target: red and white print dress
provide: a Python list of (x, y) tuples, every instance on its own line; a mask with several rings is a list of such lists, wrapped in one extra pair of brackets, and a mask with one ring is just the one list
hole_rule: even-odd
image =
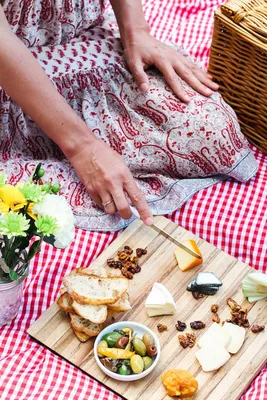
[[(38, 60), (57, 89), (98, 138), (104, 141), (123, 156), (134, 177), (146, 196), (153, 214), (166, 214), (178, 208), (197, 191), (229, 177), (245, 182), (257, 172), (257, 164), (245, 138), (241, 133), (235, 114), (217, 92), (210, 98), (206, 98), (192, 90), (187, 84), (183, 83), (192, 101), (187, 105), (179, 101), (174, 95), (159, 72), (152, 68), (147, 71), (150, 83), (149, 93), (141, 94), (124, 62), (122, 49), (117, 30), (103, 14), (100, 0), (0, 0), (12, 29)], [(72, 206), (78, 227), (93, 230), (116, 230), (128, 224), (118, 216), (109, 216), (94, 205), (73, 169), (60, 150), (10, 98), (0, 87), (0, 168), (12, 176), (13, 183), (26, 178), (40, 160), (46, 170), (46, 177), (60, 182), (63, 193)]]

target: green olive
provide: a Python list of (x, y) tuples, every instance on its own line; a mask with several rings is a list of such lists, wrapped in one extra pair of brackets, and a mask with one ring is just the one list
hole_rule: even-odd
[(102, 340), (105, 340), (107, 343), (109, 348), (110, 347), (115, 347), (116, 341), (123, 336), (117, 332), (111, 332), (109, 333), (108, 333), (102, 337)]
[(152, 346), (154, 345), (154, 339), (151, 334), (144, 334), (142, 339), (147, 349)]
[(125, 365), (122, 365), (119, 369), (119, 371), (118, 369), (119, 374), (124, 375), (129, 375), (131, 374), (131, 370)]
[(146, 354), (146, 347), (144, 343), (140, 338), (136, 337), (134, 337), (132, 341), (132, 342), (135, 352), (141, 356), (145, 356)]
[(148, 369), (152, 364), (153, 361), (151, 357), (147, 356), (146, 356), (144, 357), (143, 358), (144, 366), (144, 370)]
[(132, 371), (136, 374), (138, 374), (142, 372), (144, 368), (144, 362), (141, 356), (137, 354), (136, 354), (132, 356), (130, 360), (130, 364)]

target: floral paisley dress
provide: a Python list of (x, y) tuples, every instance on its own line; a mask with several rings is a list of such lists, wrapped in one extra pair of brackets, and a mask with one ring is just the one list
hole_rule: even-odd
[[(206, 98), (196, 92), (183, 82), (183, 86), (191, 97), (191, 102), (187, 105), (177, 99), (160, 73), (152, 68), (147, 71), (150, 83), (149, 93), (140, 93), (125, 63), (117, 28), (106, 18), (99, 0), (0, 0), (12, 30), (30, 50), (44, 69), (58, 91), (84, 120), (96, 136), (105, 142), (123, 156), (136, 181), (145, 194), (153, 214), (165, 214), (177, 209), (191, 196), (198, 191), (228, 177), (244, 182), (251, 178), (257, 170), (257, 164), (245, 138), (241, 132), (234, 112), (216, 92), (211, 98)], [(46, 171), (46, 177), (60, 182), (63, 193), (72, 206), (78, 227), (93, 230), (117, 230), (129, 223), (118, 216), (109, 216), (93, 203), (68, 161), (60, 150), (10, 98), (0, 87), (0, 170), (5, 170), (12, 178), (13, 183), (27, 178), (37, 163), (42, 162)]]

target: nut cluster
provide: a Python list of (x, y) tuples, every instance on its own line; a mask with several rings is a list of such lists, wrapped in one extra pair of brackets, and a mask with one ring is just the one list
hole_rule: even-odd
[(168, 327), (166, 325), (159, 323), (157, 326), (158, 331), (161, 332), (162, 332), (168, 329)]
[(111, 268), (113, 268), (120, 269), (123, 276), (124, 276), (128, 279), (133, 279), (134, 274), (138, 273), (142, 270), (138, 263), (141, 256), (146, 254), (148, 250), (139, 248), (136, 249), (136, 256), (133, 255), (133, 250), (128, 246), (124, 246), (124, 248), (122, 251), (118, 251), (117, 255), (118, 259), (112, 258), (107, 259), (107, 265)]
[(205, 323), (204, 323), (201, 321), (194, 321), (190, 323), (190, 327), (195, 330), (197, 330), (205, 328)]
[(264, 325), (258, 326), (260, 325), (252, 325), (251, 330), (253, 333), (258, 333), (264, 330), (265, 328), (265, 326)]
[(187, 334), (179, 335), (178, 334), (178, 339), (180, 344), (183, 348), (192, 347), (194, 346), (196, 341), (196, 337), (194, 333), (185, 333)]
[(194, 298), (195, 299), (197, 300), (204, 297), (204, 294), (201, 293), (196, 291), (194, 291), (193, 290), (192, 295)]
[(249, 327), (249, 322), (247, 318), (248, 311), (247, 309), (243, 309), (236, 301), (230, 298), (228, 298), (227, 301), (227, 303), (231, 310), (231, 314), (232, 318), (231, 319), (227, 319), (226, 322), (229, 322), (239, 326), (242, 326), (246, 328)]
[(186, 323), (183, 322), (178, 320), (176, 324), (175, 325), (176, 329), (179, 331), (183, 331), (185, 330), (187, 326)]
[(213, 313), (212, 320), (213, 322), (220, 323), (220, 318), (218, 314), (218, 312), (219, 306), (217, 304), (213, 304), (212, 306), (211, 304), (211, 312)]

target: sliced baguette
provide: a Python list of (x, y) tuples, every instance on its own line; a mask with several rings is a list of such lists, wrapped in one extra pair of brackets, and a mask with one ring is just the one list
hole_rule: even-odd
[(110, 311), (114, 311), (119, 312), (128, 311), (132, 309), (131, 305), (129, 301), (129, 295), (126, 291), (122, 296), (116, 303), (108, 305), (108, 310)]
[(78, 331), (76, 330), (72, 327), (74, 333), (80, 342), (86, 342), (90, 337), (90, 336), (83, 332)]
[(72, 306), (72, 301), (71, 297), (68, 292), (63, 292), (65, 293), (62, 293), (57, 301), (57, 306), (58, 304), (59, 308), (67, 312), (71, 313), (75, 313), (75, 311), (73, 307)]
[(101, 323), (105, 321), (107, 317), (107, 306), (105, 305), (101, 305), (97, 306), (97, 305), (80, 304), (73, 300), (71, 304), (73, 308), (78, 315), (95, 323)]
[(84, 274), (83, 271), (80, 271), (75, 274), (67, 276), (63, 280), (63, 284), (67, 289), (72, 298), (80, 304), (100, 305), (109, 304), (114, 304), (123, 294), (128, 288), (129, 282), (127, 278), (121, 277), (113, 277), (101, 278), (97, 276), (93, 275)]
[(74, 329), (79, 332), (82, 332), (89, 336), (96, 336), (101, 332), (103, 328), (103, 324), (97, 324), (83, 318), (76, 314), (72, 313), (71, 315), (70, 313), (70, 322), (73, 328)]

